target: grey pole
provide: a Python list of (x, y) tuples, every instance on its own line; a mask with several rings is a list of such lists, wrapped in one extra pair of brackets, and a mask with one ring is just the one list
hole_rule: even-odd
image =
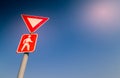
[(24, 53), (23, 59), (19, 70), (17, 78), (24, 78), (24, 74), (26, 67), (28, 59), (29, 53)]

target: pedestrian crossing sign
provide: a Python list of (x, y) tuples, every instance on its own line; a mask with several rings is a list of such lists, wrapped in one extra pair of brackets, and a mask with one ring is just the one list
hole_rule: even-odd
[(17, 51), (17, 53), (30, 53), (34, 52), (36, 46), (36, 42), (38, 37), (38, 34), (23, 34), (21, 37), (21, 39), (18, 46)]

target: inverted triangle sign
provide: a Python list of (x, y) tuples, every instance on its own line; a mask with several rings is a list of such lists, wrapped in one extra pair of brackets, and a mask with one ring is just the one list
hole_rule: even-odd
[(33, 32), (34, 32), (46, 22), (48, 22), (46, 21), (50, 18), (46, 17), (39, 16), (35, 16), (23, 14), (22, 15), (21, 14), (22, 18), (26, 25), (30, 33)]

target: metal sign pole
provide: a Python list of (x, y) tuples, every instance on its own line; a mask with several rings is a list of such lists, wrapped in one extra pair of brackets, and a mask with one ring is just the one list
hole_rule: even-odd
[(29, 53), (24, 53), (23, 59), (18, 73), (18, 77), (16, 78), (24, 78), (24, 74), (26, 67), (28, 59)]

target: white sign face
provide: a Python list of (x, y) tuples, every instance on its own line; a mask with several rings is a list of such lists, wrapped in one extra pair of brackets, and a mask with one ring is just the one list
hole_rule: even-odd
[(43, 20), (42, 19), (30, 18), (28, 18), (28, 19), (30, 23), (33, 28), (39, 23)]

